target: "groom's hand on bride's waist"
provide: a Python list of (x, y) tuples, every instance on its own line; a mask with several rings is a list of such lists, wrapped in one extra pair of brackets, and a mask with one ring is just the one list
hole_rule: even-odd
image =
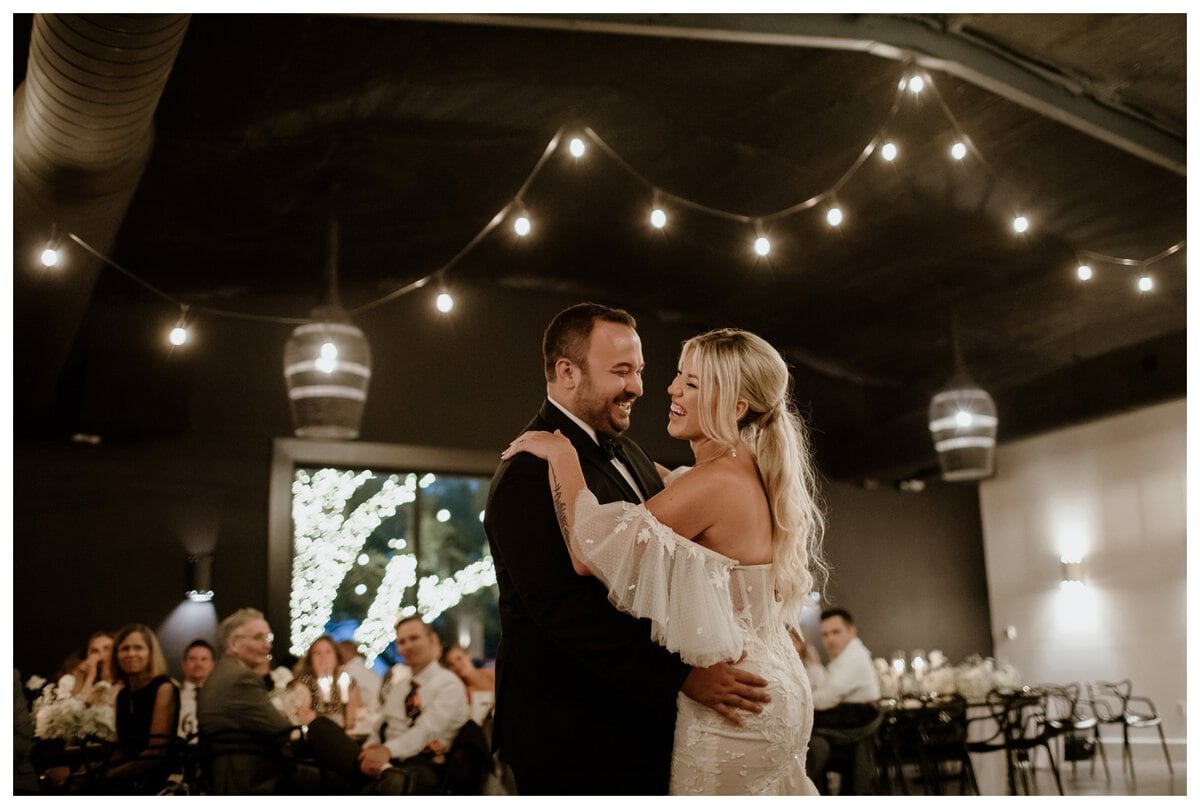
[(693, 668), (685, 681), (681, 690), (688, 697), (718, 712), (729, 722), (740, 727), (742, 723), (737, 711), (761, 712), (762, 704), (771, 701), (766, 688), (769, 683), (761, 677), (743, 670), (728, 662), (721, 662), (705, 668)]

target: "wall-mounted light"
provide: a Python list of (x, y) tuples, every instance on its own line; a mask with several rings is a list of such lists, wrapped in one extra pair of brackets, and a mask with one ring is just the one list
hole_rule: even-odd
[(186, 593), (187, 600), (195, 602), (211, 602), (215, 594), (212, 587), (212, 566), (213, 558), (212, 554), (201, 554), (188, 557), (189, 577), (191, 588)]
[(1072, 585), (1082, 585), (1084, 572), (1083, 569), (1083, 563), (1081, 559), (1061, 557), (1061, 582), (1063, 586)]

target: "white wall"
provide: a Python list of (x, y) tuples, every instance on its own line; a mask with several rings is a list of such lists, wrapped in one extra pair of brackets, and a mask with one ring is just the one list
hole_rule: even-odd
[[(1150, 697), (1158, 708), (1168, 740), (1184, 740), (1187, 726), (1181, 706), (1186, 698), (1186, 399), (1176, 401), (997, 447), (996, 476), (979, 487), (992, 626), (997, 657), (1018, 667), (1026, 684), (1132, 678), (1135, 693)], [(1066, 588), (1060, 585), (1062, 556), (1083, 558), (1084, 585)], [(1133, 730), (1130, 737), (1158, 741), (1154, 730)], [(1017, 629), (1017, 638), (1007, 641), (1003, 632), (1009, 624)], [(1112, 725), (1104, 736), (1120, 732)]]

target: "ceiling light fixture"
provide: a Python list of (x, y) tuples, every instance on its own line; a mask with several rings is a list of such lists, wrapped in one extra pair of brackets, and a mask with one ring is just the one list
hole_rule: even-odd
[(956, 160), (960, 160), (964, 159), (967, 153), (967, 146), (961, 141), (956, 141), (952, 146), (950, 152), (952, 157)]
[(448, 313), (454, 308), (454, 300), (448, 291), (443, 291), (436, 297), (436, 308), (444, 314)]
[(311, 322), (300, 325), (292, 333), (284, 351), (284, 370), (296, 437), (306, 438), (352, 440), (358, 437), (371, 374), (371, 353), (369, 345), (361, 330), (352, 323), (341, 305), (337, 287), (339, 234), (337, 220), (330, 219), (327, 264), (327, 302), (313, 310)]
[(655, 228), (660, 230), (664, 228), (667, 222), (667, 218), (665, 213), (660, 207), (656, 207), (651, 211), (649, 223)]
[(907, 88), (915, 95), (919, 95), (923, 90), (925, 86), (925, 81), (921, 75), (914, 75), (908, 80)]
[(842, 209), (837, 206), (833, 206), (826, 212), (826, 220), (829, 225), (835, 227), (840, 226), (844, 219), (844, 215)]
[(1025, 233), (1029, 227), (1029, 221), (1024, 215), (1017, 215), (1012, 221), (1012, 229), (1017, 233)]
[(1085, 282), (1091, 280), (1093, 276), (1093, 271), (1091, 267), (1085, 264), (1082, 264), (1078, 266), (1076, 271), (1078, 279)]
[(771, 241), (765, 236), (758, 236), (754, 242), (753, 248), (756, 254), (761, 257), (764, 257), (770, 254), (771, 250)]
[(521, 213), (514, 221), (513, 227), (515, 232), (518, 236), (523, 238), (531, 232), (531, 221), (527, 215)]
[(1142, 293), (1146, 293), (1152, 291), (1154, 284), (1152, 277), (1148, 275), (1141, 275), (1137, 282), (1137, 288)]
[(894, 143), (889, 141), (884, 144), (881, 150), (881, 155), (884, 160), (890, 162), (894, 161), (898, 154), (898, 148)]
[(990, 477), (994, 470), (994, 451), (998, 422), (996, 407), (990, 395), (976, 384), (966, 373), (959, 344), (956, 322), (952, 321), (952, 340), (955, 358), (956, 372), (945, 389), (932, 396), (928, 410), (929, 431), (939, 458), (943, 479), (947, 481), (969, 481)]
[(575, 137), (570, 140), (569, 147), (569, 151), (572, 156), (577, 159), (581, 158), (585, 154), (586, 148), (585, 144), (581, 138)]

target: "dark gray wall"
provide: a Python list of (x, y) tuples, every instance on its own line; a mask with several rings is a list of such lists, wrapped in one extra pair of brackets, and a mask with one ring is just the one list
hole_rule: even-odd
[[(198, 317), (193, 345), (168, 355), (162, 338), (178, 313), (109, 283), (89, 315), (63, 383), (58, 433), (37, 435), (17, 423), (14, 451), (14, 663), (23, 670), (52, 674), (64, 656), (94, 629), (136, 621), (172, 627), (175, 647), (186, 634), (211, 632), (212, 609), (183, 604), (187, 554), (214, 550), (215, 613), (222, 616), (243, 605), (266, 605), (267, 504), (272, 438), (291, 434), (291, 426), (281, 362), (290, 326)], [(419, 292), (357, 317), (374, 352), (374, 372), (361, 440), (499, 451), (533, 415), (544, 393), (539, 361), (542, 329), (555, 312), (579, 298), (500, 290), (456, 289), (457, 306), (450, 320), (435, 314), (431, 293)], [(974, 487), (935, 487), (913, 496), (840, 484), (826, 490), (831, 519), (827, 544), (837, 575), (828, 593), (858, 613), (864, 638), (878, 655), (895, 648), (940, 647), (951, 655), (990, 651), (979, 519)], [(646, 395), (635, 408), (633, 436), (668, 466), (688, 461), (687, 447), (665, 436), (668, 386), (681, 341), (694, 330), (637, 312), (647, 360)], [(309, 303), (283, 299), (238, 302), (247, 311), (304, 315)], [(96, 446), (73, 443), (66, 437), (76, 430), (103, 436)]]

